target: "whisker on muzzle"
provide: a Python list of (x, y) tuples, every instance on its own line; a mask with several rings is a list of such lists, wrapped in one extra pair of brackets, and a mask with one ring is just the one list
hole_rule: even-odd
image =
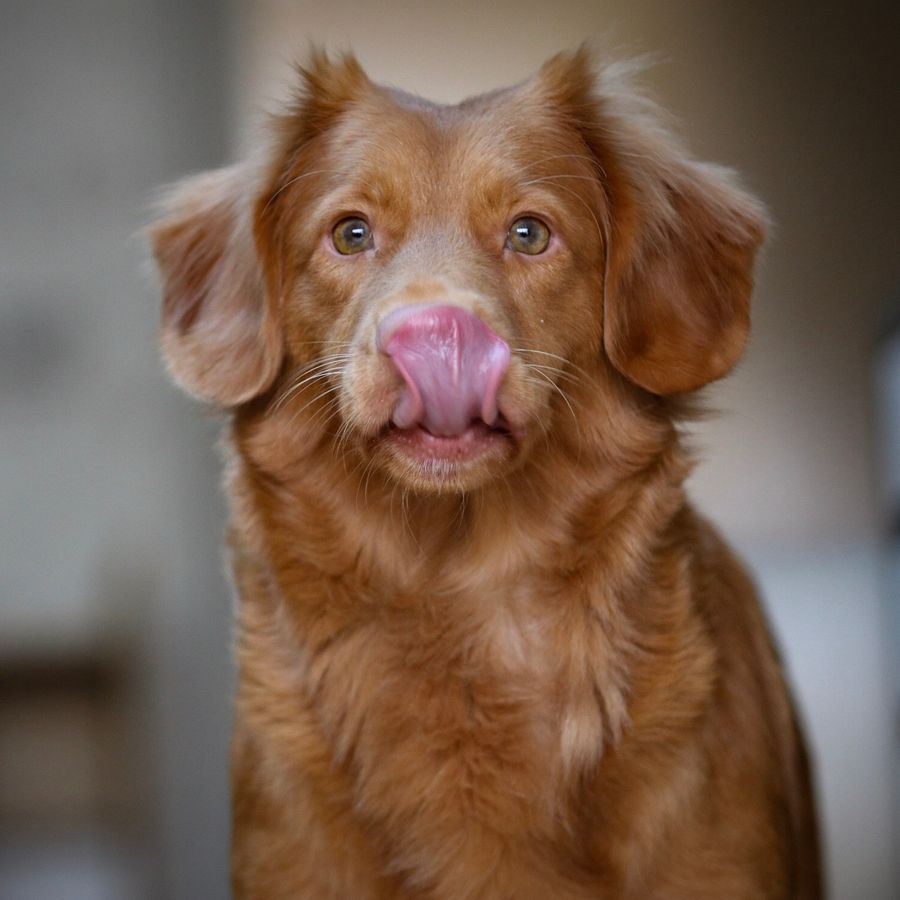
[(576, 431), (579, 447), (581, 444), (582, 436), (578, 419), (571, 401), (566, 393), (555, 381), (542, 371), (540, 367), (536, 367), (525, 362), (524, 364), (527, 370), (532, 371), (555, 390), (567, 407), (571, 415)]
[(538, 355), (553, 359), (561, 363), (563, 369), (567, 368), (571, 370), (589, 381), (592, 378), (588, 372), (565, 357), (545, 350), (523, 347), (511, 348), (513, 352), (520, 353), (525, 353)]
[(301, 368), (296, 375), (294, 380), (287, 385), (272, 405), (272, 412), (276, 411), (307, 385), (320, 380), (325, 381), (329, 378), (340, 376), (344, 372), (346, 365), (352, 358), (350, 354), (344, 353), (323, 357)]

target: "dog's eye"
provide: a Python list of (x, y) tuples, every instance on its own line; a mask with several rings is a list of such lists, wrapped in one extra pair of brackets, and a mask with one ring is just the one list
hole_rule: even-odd
[(545, 251), (549, 244), (551, 235), (547, 226), (541, 220), (531, 217), (522, 217), (514, 222), (509, 230), (507, 244), (510, 248), (518, 252), (530, 255), (536, 255)]
[(332, 231), (332, 241), (335, 248), (341, 255), (352, 255), (370, 249), (373, 245), (373, 236), (369, 225), (364, 219), (357, 217), (347, 217), (336, 224)]

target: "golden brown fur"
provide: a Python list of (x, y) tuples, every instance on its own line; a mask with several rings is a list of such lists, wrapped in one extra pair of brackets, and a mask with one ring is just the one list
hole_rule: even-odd
[[(724, 171), (691, 161), (616, 65), (596, 73), (585, 52), (557, 56), (526, 84), (445, 108), (372, 84), (354, 60), (313, 56), (295, 102), (276, 125), (274, 144), (257, 160), (187, 181), (168, 198), (152, 239), (165, 284), (162, 343), (172, 375), (191, 393), (229, 410), (233, 565), (239, 597), (237, 705), (233, 749), (233, 887), (240, 898), (517, 898), (716, 898), (818, 898), (820, 893), (815, 825), (804, 751), (785, 684), (749, 579), (710, 526), (690, 508), (682, 487), (690, 465), (678, 431), (691, 391), (728, 373), (746, 342), (753, 259), (763, 234), (763, 213)], [(516, 437), (469, 465), (419, 467), (382, 440), (399, 380), (372, 342), (376, 323), (390, 308), (437, 298), (475, 313), (510, 344), (513, 354), (499, 395)], [(541, 214), (555, 235), (551, 253), (524, 259), (503, 248), (509, 222), (522, 213)], [(335, 220), (364, 213), (377, 233), (377, 251), (339, 259), (325, 244)]]

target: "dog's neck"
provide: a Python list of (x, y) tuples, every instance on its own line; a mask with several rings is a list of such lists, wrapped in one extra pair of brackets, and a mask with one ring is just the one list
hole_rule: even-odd
[[(463, 592), (469, 584), (502, 586), (514, 583), (530, 573), (575, 573), (587, 565), (608, 584), (636, 577), (630, 566), (623, 568), (620, 560), (647, 560), (671, 520), (684, 505), (682, 483), (690, 468), (676, 429), (666, 417), (632, 416), (629, 422), (596, 416), (600, 430), (593, 435), (573, 427), (566, 441), (558, 434), (551, 447), (537, 447), (529, 460), (508, 477), (466, 494), (416, 494), (339, 457), (328, 436), (311, 443), (301, 461), (274, 475), (253, 465), (254, 441), (272, 441), (246, 422), (235, 422), (231, 486), (232, 501), (261, 525), (268, 544), (255, 550), (275, 568), (310, 566), (327, 576), (389, 599), (394, 595)], [(617, 451), (616, 434), (627, 428), (628, 456)], [(616, 570), (595, 572), (604, 558), (619, 560)], [(637, 429), (644, 430), (641, 444), (634, 441)], [(554, 455), (567, 455), (564, 466)]]

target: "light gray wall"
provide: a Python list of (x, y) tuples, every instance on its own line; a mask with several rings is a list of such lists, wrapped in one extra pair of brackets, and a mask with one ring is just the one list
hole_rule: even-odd
[(210, 0), (85, 0), (41, 3), (5, 2), (0, 9), (0, 455), (0, 654), (90, 653), (112, 643), (127, 650), (139, 675), (131, 722), (134, 776), (145, 782), (134, 831), (141, 839), (152, 897), (209, 898), (226, 896), (229, 599), (218, 568), (222, 510), (217, 495), (218, 465), (213, 448), (215, 429), (167, 386), (156, 357), (158, 290), (141, 270), (146, 251), (135, 232), (144, 223), (151, 189), (185, 172), (219, 163), (228, 153), (229, 132), (225, 99), (227, 35), (220, 5)]

